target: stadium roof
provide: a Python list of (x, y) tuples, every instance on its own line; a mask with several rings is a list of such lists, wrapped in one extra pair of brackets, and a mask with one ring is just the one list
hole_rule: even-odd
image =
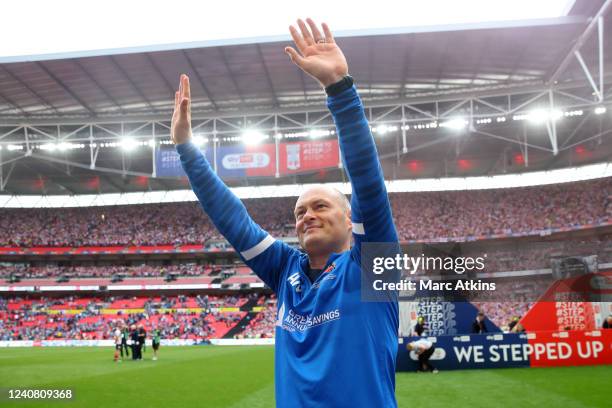
[[(319, 22), (325, 22), (333, 27), (335, 37), (426, 31), (454, 30), (461, 25), (497, 26), (499, 22), (524, 24), (523, 21), (566, 16), (576, 0), (472, 0), (468, 1), (436, 0), (399, 4), (393, 0), (378, 0), (375, 7), (352, 7), (347, 13), (347, 1), (310, 0), (307, 5), (287, 4), (282, 0), (261, 0), (257, 2), (221, 2), (205, 3), (195, 0), (184, 0), (181, 4), (180, 20), (169, 18), (167, 3), (159, 0), (149, 0), (145, 9), (139, 3), (120, 0), (106, 0), (102, 2), (90, 2), (87, 8), (74, 7), (73, 0), (57, 0), (51, 3), (37, 0), (23, 0), (7, 4), (3, 11), (9, 16), (28, 15), (30, 21), (44, 36), (24, 35), (16, 36), (0, 44), (0, 62), (15, 62), (156, 51), (242, 44), (290, 41), (286, 25), (298, 16), (308, 16)], [(22, 28), (20, 19), (7, 19), (0, 29), (0, 36), (8, 37)], [(90, 29), (92, 17), (99, 21), (112, 21), (113, 29), (107, 30)], [(35, 6), (37, 13), (30, 12)]]
[[(568, 168), (528, 173), (459, 178), (420, 179), (387, 181), (386, 188), (389, 193), (443, 191), (498, 189), (539, 186), (564, 182), (575, 182), (612, 177), (612, 163), (598, 163), (575, 168)], [(96, 194), (64, 195), (0, 195), (0, 208), (49, 208), (130, 205), (198, 201), (192, 189), (183, 190)], [(232, 192), (241, 199), (280, 197), (298, 197), (309, 185), (265, 185), (249, 187), (233, 187)], [(335, 188), (344, 194), (352, 194), (350, 183), (327, 183), (328, 186)]]
[[(398, 30), (394, 33), (344, 37), (339, 39), (373, 124), (411, 124), (411, 131), (400, 131), (376, 138), (387, 178), (393, 179), (483, 175), (563, 167), (607, 160), (612, 152), (608, 129), (612, 128), (610, 97), (612, 78), (612, 56), (598, 40), (599, 33), (612, 33), (611, 1), (576, 1), (568, 16), (535, 20)], [(216, 128), (221, 143), (233, 143), (230, 136), (256, 124), (277, 129), (290, 122), (307, 130), (313, 121), (318, 127), (332, 126), (325, 114), (324, 96), (314, 81), (304, 75), (286, 59), (281, 41), (69, 58), (0, 64), (0, 190), (6, 194), (90, 194), (185, 188), (185, 180), (155, 178), (150, 147), (128, 152), (115, 148), (95, 149), (89, 147), (90, 141), (117, 143), (126, 132), (147, 143), (154, 133), (157, 142), (167, 140), (172, 97), (180, 72), (192, 77), (194, 122), (206, 135), (213, 124), (233, 126)], [(234, 185), (285, 184), (289, 182), (344, 181), (341, 169), (279, 179), (253, 178), (229, 181)], [(525, 120), (513, 120), (517, 115), (527, 119), (536, 108), (559, 110), (565, 119), (533, 127)], [(458, 132), (450, 128), (420, 129), (416, 125), (438, 122), (467, 118), (468, 126)], [(86, 147), (53, 152), (37, 148), (46, 144), (77, 143)], [(504, 122), (494, 121), (504, 115)]]

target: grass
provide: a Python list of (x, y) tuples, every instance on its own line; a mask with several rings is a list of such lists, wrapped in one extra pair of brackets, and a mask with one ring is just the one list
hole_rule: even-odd
[[(107, 348), (66, 348), (0, 349), (0, 387), (13, 387), (47, 389), (72, 389), (75, 396), (72, 401), (12, 402), (0, 400), (1, 407), (137, 407), (181, 407), (247, 408), (274, 407), (273, 362), (273, 347), (188, 347), (162, 347), (159, 361), (151, 361), (151, 351), (147, 350), (142, 361), (112, 362), (113, 349)], [(454, 408), (473, 407), (610, 407), (609, 390), (612, 366), (579, 367), (448, 371), (437, 374), (398, 373), (396, 391), (399, 407), (450, 407)]]

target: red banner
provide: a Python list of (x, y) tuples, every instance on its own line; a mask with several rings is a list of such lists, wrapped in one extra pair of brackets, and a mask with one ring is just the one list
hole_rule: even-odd
[(542, 301), (536, 303), (523, 318), (520, 322), (527, 331), (554, 330), (595, 330), (595, 319), (591, 303), (585, 302), (558, 302)]
[(337, 140), (323, 140), (319, 141), (315, 141), (288, 143), (282, 143), (279, 147), (279, 169), (281, 175), (298, 173), (307, 171), (333, 167), (337, 167), (339, 162), (339, 150)]
[(557, 330), (596, 330), (596, 320), (592, 302), (587, 300), (601, 299), (612, 294), (610, 283), (612, 279), (612, 271), (603, 271), (605, 272), (587, 274), (554, 282), (546, 292), (521, 320), (520, 324), (528, 331)]
[(540, 332), (528, 333), (529, 356), (530, 367), (570, 366), (612, 364), (612, 330), (607, 330), (581, 331), (553, 332)]

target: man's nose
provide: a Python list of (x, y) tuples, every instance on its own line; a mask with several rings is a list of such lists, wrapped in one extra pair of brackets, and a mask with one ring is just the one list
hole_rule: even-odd
[(303, 216), (304, 220), (311, 220), (315, 218), (314, 213), (311, 209), (307, 209)]

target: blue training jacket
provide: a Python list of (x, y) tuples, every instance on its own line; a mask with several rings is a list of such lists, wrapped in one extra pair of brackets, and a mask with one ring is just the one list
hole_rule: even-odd
[(396, 407), (395, 392), (395, 366), (398, 343), (397, 337), (399, 320), (397, 302), (361, 302), (360, 243), (365, 242), (382, 242), (397, 243), (398, 239), (374, 142), (357, 90), (353, 87), (328, 99), (328, 106), (336, 123), (344, 165), (352, 185), (351, 205), (354, 245), (350, 251), (331, 255), (324, 270), (315, 282), (311, 283), (306, 273), (309, 267), (307, 255), (273, 238), (250, 218), (243, 204), (215, 174), (199, 149), (190, 142), (177, 146), (183, 167), (203, 208), (218, 229), (236, 250), (247, 265), (277, 294), (278, 302), (275, 348), (275, 376), (276, 406), (280, 408), (342, 408), (379, 408)]

